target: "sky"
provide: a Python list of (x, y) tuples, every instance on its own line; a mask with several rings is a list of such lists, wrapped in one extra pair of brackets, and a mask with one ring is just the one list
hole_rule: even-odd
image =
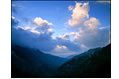
[(112, 4), (108, 1), (12, 1), (12, 17), (11, 15), (12, 21), (12, 43), (15, 44), (25, 46), (32, 48), (38, 49), (44, 52), (45, 53), (51, 54), (57, 56), (63, 57), (67, 57), (71, 55), (76, 55), (84, 52), (90, 49), (99, 47), (103, 47), (110, 43), (110, 16), (111, 18), (110, 10), (111, 6), (109, 5)]

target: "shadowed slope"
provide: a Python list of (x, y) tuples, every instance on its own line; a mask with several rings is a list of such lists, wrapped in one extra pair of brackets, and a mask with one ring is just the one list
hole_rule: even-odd
[(111, 45), (109, 45), (103, 48), (100, 48), (92, 49), (88, 51), (74, 57), (70, 60), (64, 64), (60, 67), (59, 67), (56, 77), (66, 77), (68, 78), (73, 77), (82, 78), (80, 77), (85, 78), (110, 78), (111, 76)]
[(65, 62), (65, 59), (63, 58), (58, 57), (51, 55), (42, 53), (41, 51), (35, 49), (27, 48), (19, 46), (16, 46), (12, 45), (12, 49), (11, 60), (11, 64), (12, 68), (11, 71), (12, 75), (10, 76), (15, 77), (50, 77), (54, 74), (52, 74), (56, 69), (58, 67)]

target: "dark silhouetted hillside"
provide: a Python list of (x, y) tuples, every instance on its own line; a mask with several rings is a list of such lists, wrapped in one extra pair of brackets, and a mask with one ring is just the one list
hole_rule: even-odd
[(70, 60), (64, 64), (60, 67), (58, 68), (57, 73), (55, 77), (61, 77), (66, 78), (64, 77), (71, 78), (77, 78), (75, 77), (80, 78), (110, 78), (111, 76), (111, 44), (109, 44), (109, 45), (103, 48), (100, 48), (92, 49), (88, 51), (74, 57)]
[(25, 77), (25, 78), (28, 77), (26, 78), (32, 77), (30, 78), (35, 77), (51, 77), (56, 69), (58, 67), (65, 62), (65, 59), (63, 58), (58, 57), (51, 55), (43, 53), (40, 51), (35, 49), (27, 48), (15, 45), (12, 45), (11, 60), (11, 76), (12, 78), (17, 77), (17, 78), (22, 77), (22, 78)]

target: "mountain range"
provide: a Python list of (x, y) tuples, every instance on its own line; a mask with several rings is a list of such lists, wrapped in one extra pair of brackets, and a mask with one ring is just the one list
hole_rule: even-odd
[(74, 56), (72, 56), (68, 58), (62, 58), (48, 54), (46, 54), (42, 52), (39, 50), (31, 48), (21, 46), (17, 45), (12, 45), (11, 54), (11, 77), (14, 78), (110, 78), (111, 76), (111, 44), (108, 45), (102, 48), (99, 48), (91, 49), (81, 54)]
[(58, 68), (57, 72), (56, 77), (73, 78), (110, 78), (111, 76), (111, 44), (109, 44), (109, 45), (103, 48), (97, 48), (88, 50), (88, 51), (74, 57), (68, 61)]
[(14, 77), (28, 77), (26, 78), (33, 77), (49, 77), (53, 74), (50, 73), (53, 73), (56, 69), (57, 68), (66, 61), (66, 59), (55, 56), (48, 54), (46, 54), (36, 49), (23, 47), (21, 46), (16, 45), (12, 45), (11, 64), (11, 74), (12, 72), (11, 76)]

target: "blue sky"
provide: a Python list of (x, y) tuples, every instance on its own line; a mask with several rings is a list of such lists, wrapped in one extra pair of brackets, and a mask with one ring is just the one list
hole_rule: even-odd
[[(16, 41), (15, 43), (20, 44), (19, 42), (23, 43), (26, 46), (32, 46), (45, 52), (51, 54), (59, 56), (64, 57), (74, 54), (78, 54), (91, 48), (100, 47), (104, 46), (108, 44), (110, 40), (110, 15), (110, 3), (108, 2), (99, 2), (93, 1), (87, 2), (81, 1), (75, 2), (77, 1), (12, 1), (12, 18), (13, 22), (17, 24), (14, 28), (16, 30), (17, 28), (17, 31), (13, 31), (16, 33), (16, 37), (15, 34), (13, 40)], [(36, 38), (39, 42), (38, 43), (43, 41), (44, 47), (42, 45), (41, 49), (40, 46), (36, 44)], [(50, 42), (52, 46), (45, 47), (47, 44), (42, 36), (48, 38), (48, 40), (46, 40), (48, 43), (50, 45)], [(29, 39), (28, 38), (33, 38), (33, 40), (26, 43), (25, 39)], [(29, 33), (27, 34), (29, 34), (27, 38), (23, 38), (25, 34)], [(21, 34), (21, 38), (17, 39), (16, 40), (17, 36)], [(48, 50), (47, 49), (51, 48), (51, 50), (46, 51)], [(22, 34), (22, 33), (24, 30), (24, 34)], [(20, 31), (21, 28), (23, 31)], [(69, 7), (70, 5), (70, 9), (69, 11)], [(96, 33), (96, 35), (93, 34)], [(13, 24), (12, 27), (14, 26)], [(89, 40), (86, 39), (88, 38)], [(96, 40), (94, 39), (97, 38)]]

